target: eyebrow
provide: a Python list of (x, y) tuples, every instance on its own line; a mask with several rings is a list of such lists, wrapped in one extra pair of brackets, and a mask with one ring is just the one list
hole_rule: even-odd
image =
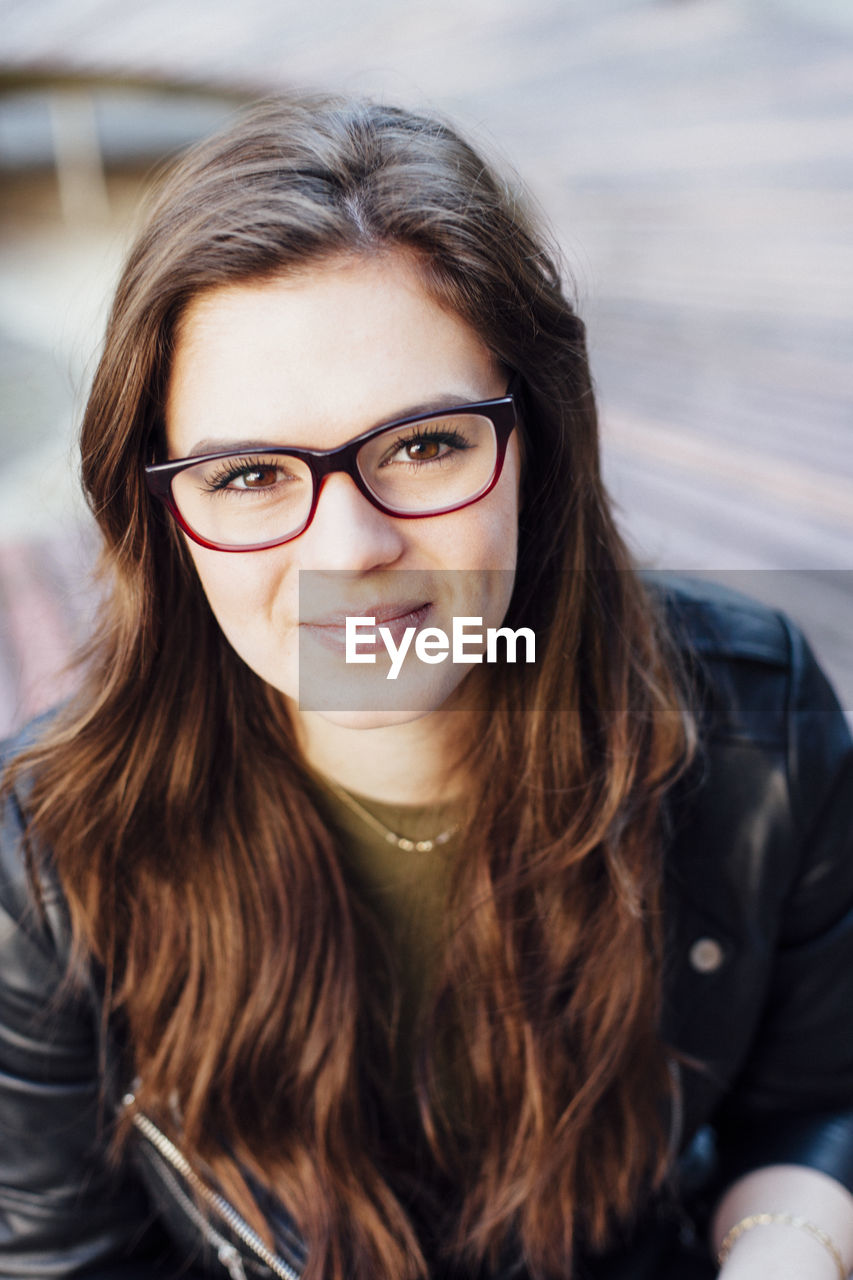
[[(442, 394), (431, 399), (414, 405), (390, 417), (381, 419), (369, 427), (355, 433), (350, 439), (355, 438), (374, 428), (446, 409), (459, 407), (503, 397), (480, 397), (476, 399), (460, 398), (459, 394)], [(214, 453), (229, 453), (256, 452), (260, 450), (274, 448), (287, 448), (287, 445), (276, 444), (269, 439), (250, 438), (244, 439), (204, 438), (194, 444), (185, 456), (189, 458)], [(292, 445), (297, 448), (310, 446)]]

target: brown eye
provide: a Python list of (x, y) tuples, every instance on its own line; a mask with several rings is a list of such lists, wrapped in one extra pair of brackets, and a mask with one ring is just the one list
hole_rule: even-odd
[(378, 436), (376, 445), (371, 442), (361, 456), (368, 471), (389, 470), (393, 468), (407, 468), (410, 475), (421, 473), (420, 478), (425, 479), (428, 473), (460, 462), (464, 454), (476, 447), (477, 442), (470, 439), (471, 427), (461, 424), (455, 419), (442, 419), (435, 423), (417, 423), (404, 429), (403, 433), (386, 433), (389, 443), (385, 444), (386, 435)]
[(431, 460), (439, 455), (441, 446), (439, 441), (435, 439), (412, 440), (406, 447), (407, 456), (414, 461)]
[(283, 458), (266, 460), (255, 457), (226, 459), (222, 464), (201, 465), (197, 475), (207, 492), (234, 495), (249, 493), (269, 493), (283, 491), (285, 484), (289, 487), (304, 480), (304, 475), (293, 466), (293, 460)]
[(247, 469), (241, 472), (239, 478), (239, 486), (248, 489), (260, 489), (272, 486), (276, 483), (277, 475), (277, 469), (272, 467), (262, 467), (264, 468)]

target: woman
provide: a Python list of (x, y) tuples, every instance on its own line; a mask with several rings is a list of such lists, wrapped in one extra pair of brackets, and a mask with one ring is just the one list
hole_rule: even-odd
[[(185, 159), (161, 189), (121, 281), (82, 430), (84, 485), (104, 536), (108, 592), (81, 695), (11, 749), (3, 845), (0, 1042), (0, 1275), (359, 1277), (708, 1277), (753, 1277), (833, 1278), (853, 1264), (853, 1060), (851, 1024), (853, 758), (843, 716), (802, 640), (784, 620), (736, 597), (680, 583), (644, 583), (632, 572), (602, 488), (583, 327), (562, 295), (556, 268), (518, 199), (444, 123), (375, 105), (305, 97), (263, 105)], [(535, 637), (535, 661), (437, 661), (441, 637), (461, 618)], [(429, 631), (427, 642), (390, 700), (391, 655)], [(360, 662), (346, 661), (349, 620), (361, 626)]]

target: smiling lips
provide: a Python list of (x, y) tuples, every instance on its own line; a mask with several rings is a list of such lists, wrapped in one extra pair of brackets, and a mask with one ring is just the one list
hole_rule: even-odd
[(300, 623), (300, 633), (309, 635), (323, 646), (336, 653), (343, 654), (346, 648), (345, 635), (346, 619), (355, 617), (375, 619), (376, 634), (374, 642), (370, 643), (364, 631), (359, 640), (359, 651), (363, 653), (375, 652), (379, 654), (387, 652), (378, 633), (379, 626), (387, 628), (391, 635), (395, 647), (399, 647), (406, 629), (412, 627), (418, 632), (425, 626), (432, 607), (432, 601), (407, 601), (390, 604), (376, 604), (364, 606), (353, 606), (350, 610), (327, 615), (317, 621), (304, 621)]

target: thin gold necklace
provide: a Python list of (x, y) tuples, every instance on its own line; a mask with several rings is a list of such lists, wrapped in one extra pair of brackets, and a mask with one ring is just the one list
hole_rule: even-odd
[(348, 807), (368, 825), (383, 836), (387, 843), (392, 844), (401, 850), (408, 852), (414, 851), (426, 853), (446, 843), (456, 834), (460, 827), (459, 822), (430, 839), (414, 841), (395, 832), (378, 819), (356, 800), (352, 795), (326, 777), (325, 783)]

